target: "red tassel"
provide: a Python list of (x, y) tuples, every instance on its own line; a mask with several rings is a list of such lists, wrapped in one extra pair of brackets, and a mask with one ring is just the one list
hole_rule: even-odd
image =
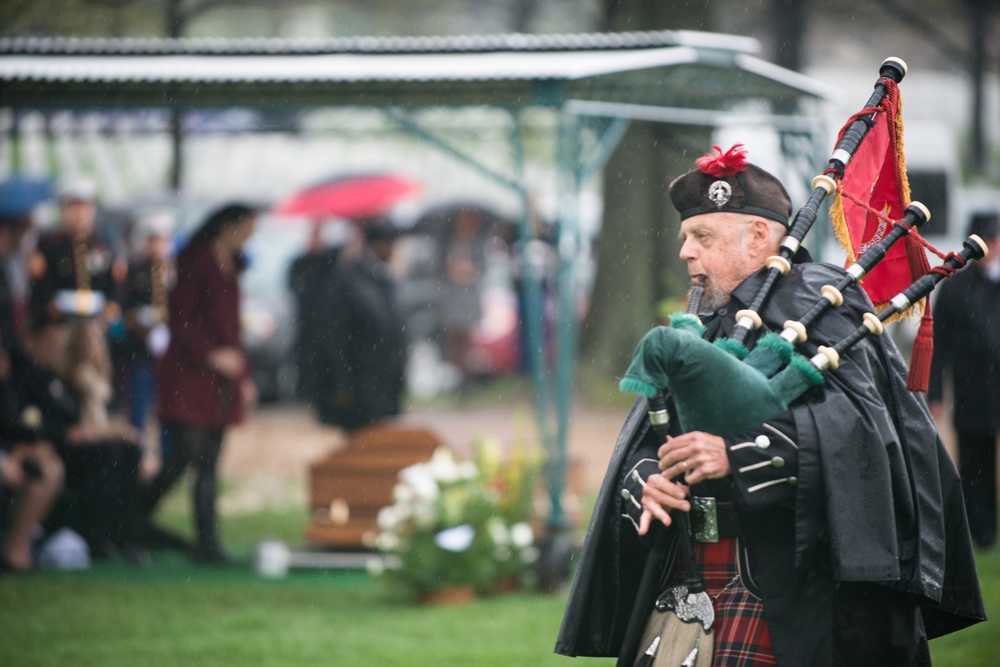
[(748, 165), (747, 153), (742, 144), (736, 144), (723, 154), (719, 146), (712, 146), (717, 151), (718, 155), (707, 154), (695, 160), (696, 165), (702, 173), (719, 178), (733, 175), (745, 171)]
[(925, 302), (924, 312), (911, 352), (910, 368), (907, 380), (907, 389), (911, 391), (926, 392), (929, 384), (931, 362), (933, 354), (933, 320), (930, 307), (929, 298)]

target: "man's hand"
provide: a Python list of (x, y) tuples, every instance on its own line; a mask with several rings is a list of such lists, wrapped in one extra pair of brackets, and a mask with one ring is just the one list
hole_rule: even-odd
[(689, 492), (686, 486), (674, 482), (662, 474), (653, 474), (648, 477), (643, 489), (641, 503), (643, 507), (639, 525), (639, 535), (646, 535), (653, 519), (658, 520), (666, 526), (671, 524), (670, 510), (675, 509), (686, 512), (690, 511), (690, 503), (685, 499)]
[(670, 480), (682, 474), (687, 485), (693, 485), (708, 479), (719, 479), (731, 474), (731, 470), (724, 441), (721, 437), (698, 431), (694, 431), (670, 438), (659, 448), (658, 453), (660, 460), (659, 466), (663, 475)]

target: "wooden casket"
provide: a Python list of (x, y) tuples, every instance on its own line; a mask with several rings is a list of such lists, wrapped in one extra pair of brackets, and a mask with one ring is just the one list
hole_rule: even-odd
[(374, 426), (355, 432), (345, 447), (312, 464), (309, 471), (311, 517), (306, 530), (306, 540), (314, 546), (350, 550), (367, 549), (365, 534), (375, 535), (377, 515), (380, 509), (393, 503), (392, 493), (400, 471), (410, 465), (430, 460), (435, 449), (442, 445), (440, 438), (428, 429), (396, 426)]

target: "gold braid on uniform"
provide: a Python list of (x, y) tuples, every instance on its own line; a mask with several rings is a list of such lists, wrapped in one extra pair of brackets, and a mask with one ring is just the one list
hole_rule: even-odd
[(81, 237), (77, 237), (73, 239), (73, 248), (74, 264), (76, 276), (76, 287), (80, 290), (89, 290), (91, 286), (90, 282), (89, 265), (89, 250), (85, 239)]
[(156, 258), (152, 260), (151, 271), (151, 302), (160, 323), (166, 323), (168, 319), (166, 273), (166, 264), (164, 260), (160, 258)]

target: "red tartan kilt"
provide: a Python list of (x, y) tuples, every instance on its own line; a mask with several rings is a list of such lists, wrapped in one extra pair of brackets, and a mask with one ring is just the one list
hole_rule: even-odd
[(740, 581), (727, 587), (739, 573), (738, 560), (738, 541), (734, 538), (723, 538), (717, 543), (694, 543), (694, 556), (702, 575), (708, 594), (713, 598), (716, 617), (714, 649), (712, 667), (746, 667), (771, 666), (776, 665), (770, 634), (763, 616), (762, 603), (747, 591)]

